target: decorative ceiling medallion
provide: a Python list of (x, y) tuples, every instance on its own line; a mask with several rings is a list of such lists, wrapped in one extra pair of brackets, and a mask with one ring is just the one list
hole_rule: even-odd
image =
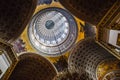
[(47, 8), (40, 11), (35, 15), (29, 25), (28, 34), (30, 41), (33, 47), (39, 51), (42, 55), (47, 56), (58, 56), (64, 53), (69, 49), (70, 49), (75, 42), (76, 41), (77, 33), (77, 25), (75, 20), (73, 16), (67, 11), (61, 8), (53, 7), (49, 8)]

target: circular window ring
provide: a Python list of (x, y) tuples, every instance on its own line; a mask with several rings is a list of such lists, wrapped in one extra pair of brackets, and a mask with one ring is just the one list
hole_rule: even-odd
[[(78, 29), (76, 21), (72, 15), (71, 14), (71, 13), (64, 9), (55, 7), (49, 7), (51, 8), (46, 8), (42, 10), (41, 10), (33, 16), (33, 17), (29, 25), (28, 30), (28, 36), (31, 44), (41, 55), (45, 56), (49, 56), (54, 57), (59, 56), (63, 54), (71, 48), (74, 44), (77, 38), (78, 33)], [(61, 42), (56, 43), (58, 42), (55, 43), (57, 44), (51, 44), (47, 45), (47, 43), (47, 41), (43, 43), (39, 40), (37, 41), (36, 37), (35, 37), (33, 41), (32, 37), (34, 37), (35, 31), (34, 33), (35, 28), (34, 27), (36, 26), (36, 22), (40, 19), (42, 14), (43, 15), (42, 18), (44, 17), (47, 15), (44, 15), (48, 12), (51, 12), (54, 11), (58, 13), (59, 14), (61, 14), (65, 21), (66, 22), (68, 23), (68, 30), (69, 30), (67, 34), (66, 32), (66, 36), (64, 40), (64, 38), (62, 39), (61, 37)], [(44, 24), (43, 22), (43, 27), (44, 25), (47, 28), (45, 29), (43, 30), (46, 30), (46, 32), (48, 32), (53, 29), (56, 28), (55, 25), (58, 24), (54, 22), (54, 23), (49, 19), (47, 20), (50, 21), (46, 23), (48, 24), (47, 27)], [(56, 41), (54, 38), (54, 35), (53, 38), (52, 38), (49, 37), (51, 39), (49, 40), (49, 39), (45, 37), (43, 36), (42, 40), (43, 39), (47, 39), (49, 42), (48, 43), (53, 43), (51, 42), (49, 41), (53, 39)], [(38, 46), (35, 45), (35, 41), (34, 40), (36, 40), (37, 42), (37, 43)], [(55, 38), (58, 38), (59, 38), (59, 37), (55, 35)], [(46, 35), (46, 33), (42, 30), (45, 33), (42, 35)], [(56, 30), (52, 30), (56, 33), (58, 33), (54, 31)], [(36, 29), (37, 33), (38, 32), (37, 30), (39, 29)], [(56, 29), (58, 32), (60, 31)], [(42, 37), (40, 36), (39, 36), (40, 38)], [(43, 19), (41, 19), (41, 20), (42, 21)], [(38, 23), (37, 26), (39, 25)], [(40, 25), (39, 27), (41, 27)], [(47, 31), (46, 29), (47, 29), (48, 29)], [(59, 41), (58, 39), (57, 40)]]

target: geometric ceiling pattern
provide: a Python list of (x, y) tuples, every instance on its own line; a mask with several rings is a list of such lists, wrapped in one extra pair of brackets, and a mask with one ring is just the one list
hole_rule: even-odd
[[(120, 0), (107, 0), (105, 1), (101, 0), (95, 1), (97, 0), (88, 1), (90, 0), (73, 0), (75, 1), (68, 0), (64, 1), (60, 0), (39, 0), (37, 3), (37, 0), (18, 0), (14, 1), (2, 0), (0, 3), (0, 41), (2, 44), (0, 44), (0, 60), (4, 60), (0, 62), (0, 77), (4, 70), (5, 71), (4, 67), (9, 66), (13, 70), (7, 70), (3, 76), (2, 80), (60, 80), (120, 80), (120, 54), (115, 54), (120, 52), (119, 45), (120, 40), (119, 34), (120, 36), (119, 24), (120, 26), (120, 13), (119, 15), (120, 9)], [(8, 55), (8, 51), (3, 44), (6, 44), (10, 47), (14, 55)], [(9, 61), (16, 59), (17, 64), (13, 64)], [(114, 35), (114, 39), (111, 38), (111, 35), (114, 31), (117, 36)], [(112, 28), (108, 27), (112, 25)]]

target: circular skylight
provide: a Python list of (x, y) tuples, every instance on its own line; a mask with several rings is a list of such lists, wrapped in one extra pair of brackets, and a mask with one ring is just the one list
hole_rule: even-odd
[(60, 8), (53, 7), (51, 8), (47, 8), (40, 11), (34, 16), (30, 24), (29, 25), (28, 33), (30, 41), (33, 47), (39, 51), (42, 55), (49, 56), (56, 56), (60, 55), (64, 53), (75, 43), (77, 35), (77, 27), (76, 22), (71, 14), (65, 10)]

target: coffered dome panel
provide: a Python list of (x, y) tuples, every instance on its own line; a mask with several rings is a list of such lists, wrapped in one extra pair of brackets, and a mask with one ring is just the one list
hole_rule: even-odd
[[(99, 63), (104, 60), (106, 59), (115, 58), (114, 56), (113, 56), (107, 51), (99, 45), (96, 43), (94, 39), (87, 39), (83, 40), (77, 43), (77, 44), (73, 49), (69, 58), (68, 62), (69, 68), (71, 72), (73, 71), (74, 73), (74, 71), (79, 73), (79, 76), (82, 78), (80, 79), (88, 80), (92, 78), (92, 80), (97, 80), (96, 73), (96, 69)], [(84, 76), (88, 75), (86, 76), (89, 76), (85, 78)]]

